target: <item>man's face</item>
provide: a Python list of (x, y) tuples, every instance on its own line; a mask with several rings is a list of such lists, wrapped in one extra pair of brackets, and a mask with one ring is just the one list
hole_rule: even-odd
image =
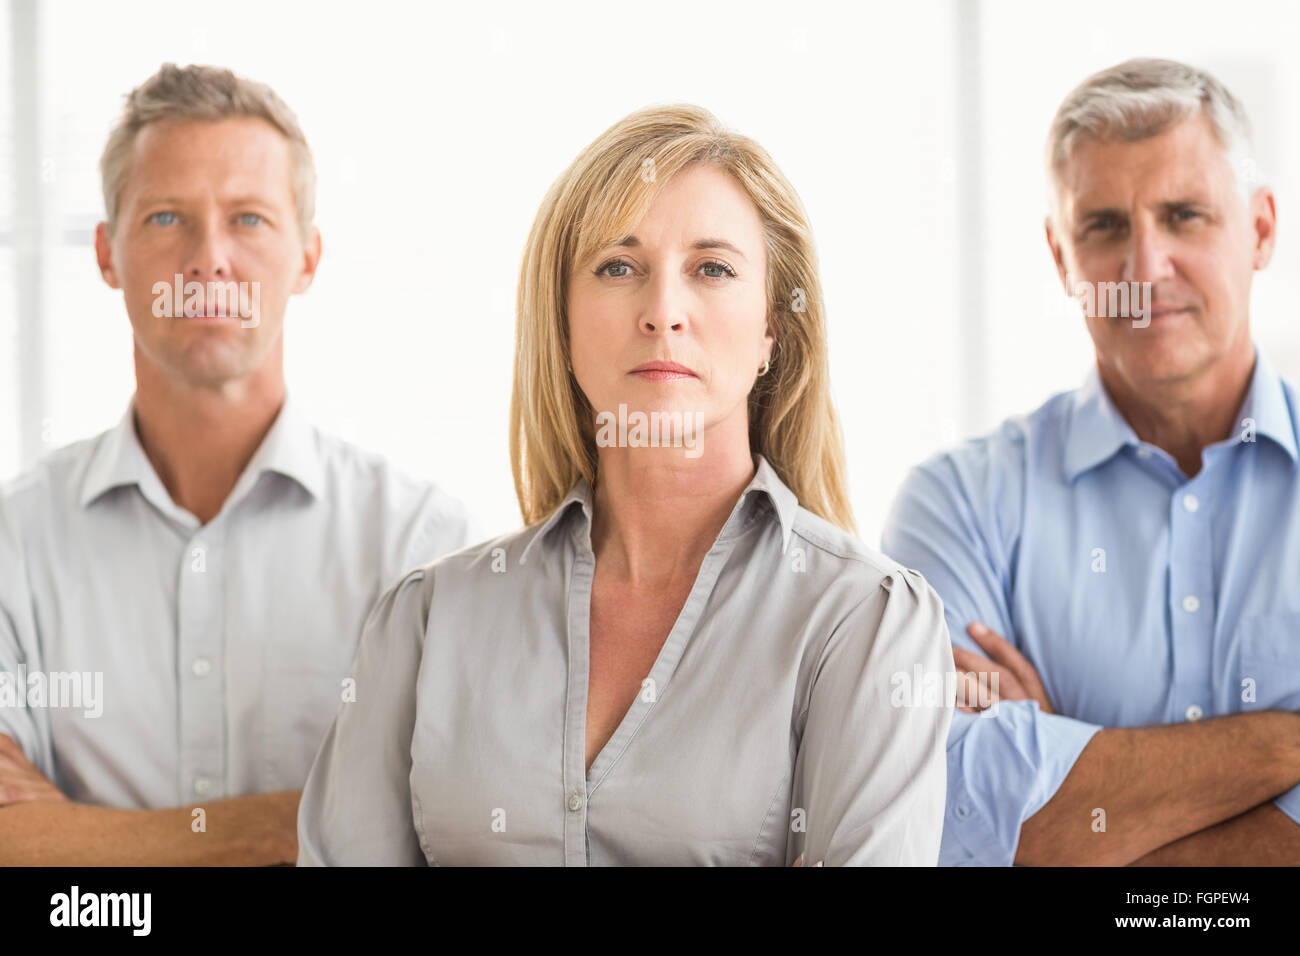
[(1086, 140), (1078, 144), (1061, 171), (1057, 187), (1058, 219), (1048, 223), (1048, 238), (1063, 281), (1072, 280), (1075, 292), (1080, 283), (1150, 282), (1149, 326), (1129, 316), (1108, 316), (1098, 293), (1096, 316), (1086, 318), (1100, 364), (1135, 388), (1191, 379), (1211, 369), (1220, 360), (1250, 352), (1249, 297), (1253, 271), (1266, 266), (1273, 248), (1275, 217), (1272, 192), (1260, 188), (1249, 202), (1242, 198), (1231, 164), (1206, 117), (1199, 113), (1156, 136), (1132, 143)]
[[(140, 131), (131, 149), (114, 232), (101, 223), (95, 240), (101, 271), (110, 287), (122, 289), (139, 354), (169, 377), (195, 387), (218, 387), (256, 372), (280, 341), (288, 296), (309, 287), (319, 258), (319, 238), (314, 229), (305, 244), (299, 232), (291, 178), (291, 155), (288, 140), (266, 122), (251, 117), (217, 121), (166, 121), (150, 124)], [(177, 273), (207, 290), (209, 283), (244, 283), (259, 307), (254, 317), (241, 316), (232, 303), (224, 310), (205, 296), (196, 315), (185, 315), (186, 299), (170, 301), (172, 314), (158, 316), (156, 282), (174, 286)]]

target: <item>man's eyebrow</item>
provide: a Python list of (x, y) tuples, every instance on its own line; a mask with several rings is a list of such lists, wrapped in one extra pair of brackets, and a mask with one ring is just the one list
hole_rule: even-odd
[(161, 196), (157, 197), (149, 196), (143, 196), (136, 200), (137, 204), (142, 206), (165, 205), (183, 205), (186, 201), (178, 197), (168, 196)]
[(1120, 217), (1126, 217), (1128, 212), (1117, 207), (1099, 207), (1085, 210), (1079, 213), (1077, 217), (1080, 222), (1107, 216)]
[[(143, 206), (166, 205), (184, 206), (192, 201), (175, 196), (141, 196), (136, 203)], [(255, 204), (269, 207), (275, 205), (265, 197), (252, 194), (220, 199), (222, 205), (233, 206)]]
[[(739, 256), (743, 259), (747, 258), (741, 250), (731, 243), (724, 239), (711, 237), (697, 240), (691, 244), (690, 248), (699, 250), (714, 249), (723, 249), (731, 252)], [(635, 235), (629, 235), (616, 243), (617, 246), (631, 248), (640, 246), (640, 241)]]
[(1173, 199), (1160, 202), (1159, 205), (1165, 211), (1190, 207), (1209, 207), (1213, 204), (1207, 199), (1199, 196), (1190, 196), (1192, 197)]
[(259, 205), (269, 207), (274, 206), (273, 202), (265, 197), (253, 194), (245, 195), (222, 199), (221, 204), (233, 206), (237, 205)]

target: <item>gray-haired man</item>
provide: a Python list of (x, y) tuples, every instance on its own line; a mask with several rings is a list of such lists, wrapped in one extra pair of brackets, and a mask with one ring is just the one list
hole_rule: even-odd
[(944, 600), (958, 670), (983, 683), (983, 706), (997, 674), (997, 707), (955, 714), (948, 745), (948, 798), (941, 864), (1254, 864), (1300, 862), (1300, 496), (1298, 390), (1274, 372), (1249, 335), (1249, 297), (1253, 273), (1270, 262), (1277, 226), (1273, 193), (1258, 182), (1244, 112), (1226, 88), (1202, 71), (1171, 61), (1135, 59), (1091, 77), (1065, 99), (1052, 126), (1047, 158), (1054, 199), (1046, 235), (1065, 288), (1082, 297), (1097, 364), (1085, 383), (992, 433), (922, 464), (907, 479), (884, 534), (884, 551), (922, 572)]

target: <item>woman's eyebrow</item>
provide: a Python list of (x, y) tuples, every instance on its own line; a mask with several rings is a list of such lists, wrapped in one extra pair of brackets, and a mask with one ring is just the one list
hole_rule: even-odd
[(744, 253), (734, 245), (724, 239), (716, 238), (706, 238), (698, 240), (692, 244), (692, 248), (701, 250), (708, 249), (723, 249), (731, 252), (739, 256), (743, 259), (746, 258)]
[[(743, 259), (747, 258), (741, 250), (727, 240), (719, 238), (702, 238), (692, 243), (689, 248), (698, 250), (713, 249), (723, 249), (731, 252), (739, 256)], [(641, 245), (640, 240), (634, 235), (630, 235), (614, 244), (619, 247), (637, 247)]]

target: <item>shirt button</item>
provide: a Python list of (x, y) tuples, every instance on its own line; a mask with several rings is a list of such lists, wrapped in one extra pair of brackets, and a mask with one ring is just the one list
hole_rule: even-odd
[(193, 786), (194, 792), (199, 795), (203, 795), (209, 792), (211, 788), (211, 782), (209, 778), (201, 776), (194, 779)]
[(202, 677), (207, 675), (211, 669), (211, 665), (209, 660), (205, 658), (196, 658), (192, 664), (192, 671), (195, 676)]
[(1189, 512), (1197, 512), (1199, 505), (1199, 501), (1195, 494), (1188, 493), (1183, 496), (1183, 507)]
[(968, 818), (971, 812), (969, 806), (962, 804), (957, 804), (954, 811), (956, 817), (963, 820)]
[(1197, 597), (1193, 595), (1188, 595), (1183, 600), (1182, 605), (1184, 610), (1189, 613), (1194, 613), (1199, 609), (1200, 603)]
[(1203, 716), (1203, 712), (1200, 706), (1193, 704), (1188, 707), (1185, 712), (1186, 721), (1197, 721)]
[(1144, 445), (1138, 447), (1137, 453), (1139, 457), (1145, 459), (1150, 457), (1152, 453), (1151, 447)]
[(581, 795), (577, 792), (570, 795), (567, 806), (570, 811), (577, 811), (581, 809), (583, 801)]

